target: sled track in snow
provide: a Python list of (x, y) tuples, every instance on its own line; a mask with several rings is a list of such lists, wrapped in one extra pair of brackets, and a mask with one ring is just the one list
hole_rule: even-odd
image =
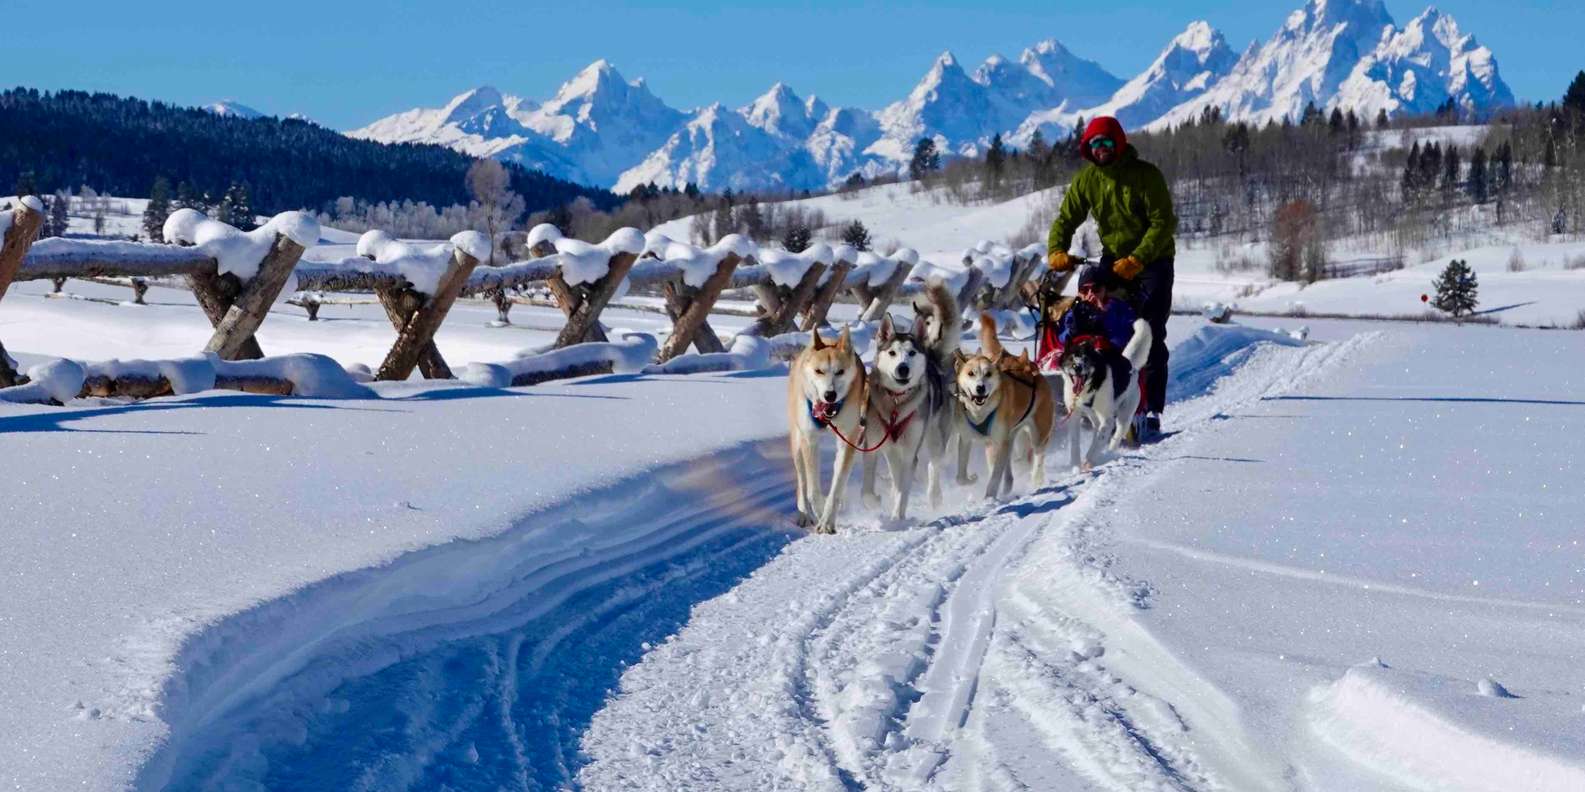
[[(794, 507), (783, 441), (726, 451), (714, 458), (671, 466), (524, 521), (521, 527), (495, 540), (453, 543), (414, 554), (386, 569), (341, 577), (223, 624), (186, 658), (183, 696), (166, 702), (173, 738), (143, 769), (141, 788), (428, 789), (432, 788), (553, 789), (567, 785), (581, 764), (576, 741), (624, 667), (685, 622), (692, 604), (720, 594), (775, 554), (794, 536), (785, 517)], [(274, 627), (285, 634), (251, 644)]]
[[(948, 489), (948, 503), (971, 503), (965, 512), (898, 529), (851, 510), (839, 535), (798, 541), (727, 595), (699, 606), (690, 624), (624, 675), (619, 695), (594, 718), (582, 744), (594, 760), (578, 776), (587, 789), (620, 789), (1041, 790), (1045, 789), (1210, 790), (1230, 788), (1222, 773), (1239, 741), (1194, 726), (1181, 708), (1107, 664), (1108, 631), (1091, 618), (1090, 604), (1123, 613), (1149, 600), (1149, 584), (1119, 579), (1110, 571), (1105, 536), (1092, 535), (1097, 517), (1179, 442), (1172, 440), (1122, 457), (1094, 474), (1070, 476), (1008, 504), (987, 504), (966, 488)], [(1345, 344), (1280, 349), (1259, 335), (1196, 337), (1175, 372), (1174, 398), (1185, 400), (1175, 414), (1187, 431), (1217, 420), (1224, 411), (1291, 387), (1351, 347)], [(1173, 680), (1192, 676), (1192, 670), (1172, 667)]]

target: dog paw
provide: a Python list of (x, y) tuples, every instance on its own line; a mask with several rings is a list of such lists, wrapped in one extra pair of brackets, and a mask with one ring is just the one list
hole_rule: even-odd
[(796, 525), (801, 528), (808, 528), (816, 524), (816, 520), (803, 512), (799, 512), (796, 517)]
[(959, 485), (970, 485), (977, 482), (979, 478), (977, 474), (968, 474), (968, 475), (957, 477), (955, 482)]

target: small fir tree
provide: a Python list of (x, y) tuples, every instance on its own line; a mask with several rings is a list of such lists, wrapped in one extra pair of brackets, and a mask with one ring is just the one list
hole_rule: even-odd
[(155, 179), (151, 189), (149, 200), (142, 218), (142, 227), (147, 238), (152, 241), (161, 241), (163, 237), (163, 226), (171, 211), (170, 185), (166, 177), (160, 176)]
[(1467, 182), (1467, 191), (1474, 203), (1479, 204), (1484, 204), (1489, 200), (1490, 192), (1490, 186), (1487, 169), (1487, 156), (1483, 147), (1477, 147), (1471, 156), (1469, 174)]
[(801, 224), (796, 224), (787, 229), (782, 239), (782, 246), (788, 251), (794, 253), (801, 253), (810, 246), (812, 239), (812, 231), (808, 226)]
[(1433, 306), (1457, 319), (1470, 315), (1478, 304), (1477, 294), (1478, 286), (1476, 275), (1464, 260), (1453, 259), (1433, 283), (1436, 293), (1431, 302)]
[(69, 226), (69, 209), (70, 197), (63, 192), (56, 192), (50, 203), (48, 217), (51, 228), (50, 236), (63, 236), (67, 233)]
[(910, 176), (915, 180), (919, 180), (940, 169), (940, 156), (935, 141), (931, 138), (926, 137), (919, 140), (916, 145), (909, 167)]
[(871, 242), (870, 235), (865, 225), (860, 221), (855, 219), (843, 228), (840, 240), (861, 252), (869, 250)]
[(1005, 167), (1007, 159), (1007, 152), (1000, 133), (996, 133), (993, 137), (986, 155), (986, 165), (993, 184), (999, 181)]

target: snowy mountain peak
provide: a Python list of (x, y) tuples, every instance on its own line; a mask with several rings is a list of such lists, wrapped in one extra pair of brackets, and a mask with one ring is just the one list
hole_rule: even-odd
[(473, 118), (491, 109), (503, 106), (505, 97), (492, 86), (481, 86), (456, 96), (443, 107), (440, 116), (440, 123), (461, 123)]
[(802, 188), (835, 185), (855, 173), (871, 176), (900, 170), (920, 138), (932, 137), (946, 154), (978, 154), (999, 134), (1024, 147), (1037, 130), (1048, 142), (1062, 138), (1079, 119), (1110, 113), (1130, 128), (1181, 124), (1215, 108), (1225, 118), (1259, 123), (1297, 117), (1312, 103), (1326, 111), (1339, 107), (1366, 116), (1432, 112), (1450, 101), (1474, 118), (1515, 102), (1491, 52), (1433, 6), (1399, 28), (1381, 0), (1305, 0), (1271, 36), (1238, 54), (1208, 21), (1193, 20), (1171, 39), (1146, 69), (1126, 82), (1050, 37), (1022, 49), (1016, 61), (994, 53), (969, 74), (950, 49), (941, 52), (906, 96), (878, 111), (831, 107), (812, 96), (803, 98), (782, 81), (736, 110), (716, 104), (685, 113), (668, 106), (641, 80), (626, 80), (609, 60), (595, 60), (562, 85), (544, 106), (484, 86), (454, 98), (442, 108), (409, 110), (347, 134), (390, 142), (430, 142), (522, 163), (574, 181), (620, 187), (641, 184)]
[(1208, 22), (1203, 20), (1196, 20), (1188, 25), (1183, 32), (1172, 39), (1168, 46), (1169, 51), (1174, 48), (1199, 53), (1206, 53), (1218, 49), (1229, 49), (1226, 41), (1222, 34)]
[(787, 137), (807, 137), (825, 113), (825, 105), (812, 98), (807, 103), (783, 82), (777, 82), (767, 92), (739, 111), (751, 125), (775, 135)]
[(202, 108), (216, 115), (226, 117), (236, 117), (246, 119), (262, 118), (264, 114), (250, 107), (229, 99), (212, 103)]

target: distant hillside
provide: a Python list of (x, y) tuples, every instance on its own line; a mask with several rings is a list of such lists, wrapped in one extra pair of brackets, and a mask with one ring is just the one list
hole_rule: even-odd
[[(319, 208), (342, 195), (374, 202), (407, 199), (438, 205), (468, 202), (463, 177), (472, 159), (445, 147), (423, 144), (388, 144), (352, 139), (304, 120), (242, 117), (106, 94), (75, 91), (46, 92), (18, 87), (0, 94), (0, 189), (9, 190), (23, 172), (30, 172), (40, 192), (88, 184), (103, 194), (146, 195), (157, 176), (166, 176), (173, 185), (187, 181), (196, 192), (220, 196), (231, 183), (248, 183), (253, 207), (262, 214), (298, 208)], [(602, 189), (586, 187), (509, 164), (513, 189), (523, 195), (529, 211), (558, 207), (582, 195), (604, 208), (617, 204), (617, 197)]]

